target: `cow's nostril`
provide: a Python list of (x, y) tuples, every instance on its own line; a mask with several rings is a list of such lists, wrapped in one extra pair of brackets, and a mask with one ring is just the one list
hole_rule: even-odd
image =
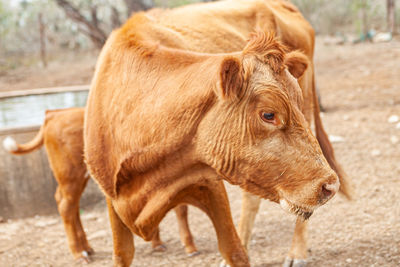
[(327, 184), (323, 184), (322, 187), (322, 197), (325, 199), (327, 199), (331, 197), (335, 192), (332, 186), (333, 185)]

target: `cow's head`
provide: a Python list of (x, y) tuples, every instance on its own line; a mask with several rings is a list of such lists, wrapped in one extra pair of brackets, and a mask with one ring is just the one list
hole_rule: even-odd
[(217, 101), (199, 125), (197, 143), (202, 160), (213, 168), (230, 183), (239, 185), (247, 191), (281, 204), (283, 208), (306, 218), (310, 216), (315, 208), (323, 204), (335, 194), (339, 187), (338, 177), (328, 164), (301, 111), (302, 93), (296, 79), (302, 75), (309, 63), (306, 57), (298, 52), (285, 53), (285, 49), (272, 35), (259, 34), (255, 35), (241, 54), (224, 58), (220, 68), (220, 82), (216, 88)]

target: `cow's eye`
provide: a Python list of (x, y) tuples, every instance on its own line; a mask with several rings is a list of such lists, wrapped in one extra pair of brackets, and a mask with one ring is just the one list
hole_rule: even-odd
[(262, 120), (269, 123), (276, 124), (275, 113), (272, 113), (262, 112), (261, 116)]

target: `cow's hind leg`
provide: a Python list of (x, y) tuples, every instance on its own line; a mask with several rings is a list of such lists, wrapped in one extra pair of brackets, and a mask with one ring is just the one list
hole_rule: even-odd
[(185, 251), (189, 257), (199, 254), (193, 240), (193, 237), (190, 230), (188, 222), (188, 206), (186, 205), (180, 205), (174, 208), (174, 210), (176, 214), (179, 227), (180, 238), (182, 243), (185, 247)]
[(161, 240), (159, 230), (159, 228), (158, 227), (151, 241), (153, 250), (158, 252), (162, 252), (166, 251), (167, 247), (166, 246)]
[(242, 191), (242, 207), (238, 229), (239, 236), (243, 245), (247, 251), (251, 239), (252, 231), (257, 213), (258, 212), (261, 200), (259, 197), (244, 191)]
[(115, 211), (111, 200), (107, 198), (107, 203), (109, 215), (110, 222), (112, 230), (113, 245), (113, 249), (114, 267), (126, 267), (130, 266), (134, 256), (134, 251), (135, 251), (133, 235), (129, 229), (122, 221), (118, 215)]
[[(198, 254), (197, 248), (194, 244), (193, 239), (188, 223), (188, 209), (187, 205), (180, 205), (176, 207), (175, 206), (174, 210), (176, 214), (179, 227), (180, 238), (182, 243), (185, 247), (185, 250), (188, 256), (190, 257)], [(160, 237), (159, 228), (157, 228), (156, 232), (153, 237), (151, 241), (153, 250), (159, 252), (163, 252), (167, 249), (166, 245), (162, 242)]]
[(198, 207), (205, 211), (211, 220), (213, 224), (217, 234), (219, 250), (226, 262), (231, 266), (250, 266), (246, 252), (240, 241), (233, 223), (228, 198), (224, 186), (222, 182), (218, 182), (205, 186), (198, 186), (195, 188), (186, 196), (185, 201)]
[(306, 266), (307, 252), (307, 222), (302, 219), (298, 217), (296, 223), (294, 234), (290, 251), (282, 267), (302, 267)]
[(81, 241), (80, 234), (78, 234), (79, 230), (79, 223), (77, 219), (79, 211), (79, 203), (72, 197), (64, 192), (65, 188), (58, 186), (55, 196), (59, 212), (62, 218), (68, 241), (69, 247), (75, 259), (79, 259), (83, 258), (85, 261), (89, 261), (88, 257), (82, 253), (84, 250), (84, 246)]

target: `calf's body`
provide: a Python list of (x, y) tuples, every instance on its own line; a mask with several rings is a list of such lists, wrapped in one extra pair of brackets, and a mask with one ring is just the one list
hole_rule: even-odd
[[(14, 154), (18, 155), (32, 152), (44, 145), (47, 153), (49, 162), (58, 186), (55, 194), (58, 210), (62, 218), (70, 250), (73, 255), (76, 259), (82, 259), (89, 261), (89, 255), (94, 252), (87, 240), (86, 235), (81, 222), (79, 212), (79, 202), (89, 178), (86, 166), (83, 159), (83, 130), (84, 108), (70, 108), (72, 109), (52, 110), (46, 111), (45, 121), (41, 127), (39, 132), (33, 140), (25, 144), (18, 144), (12, 139), (9, 136), (4, 143), (7, 150)], [(191, 234), (189, 229), (187, 217), (187, 205), (176, 206), (175, 210), (180, 228), (180, 234), (182, 242), (185, 246), (186, 251), (190, 256), (197, 251)], [(152, 239), (152, 245), (155, 250), (163, 250), (166, 248), (161, 241), (158, 230)]]

